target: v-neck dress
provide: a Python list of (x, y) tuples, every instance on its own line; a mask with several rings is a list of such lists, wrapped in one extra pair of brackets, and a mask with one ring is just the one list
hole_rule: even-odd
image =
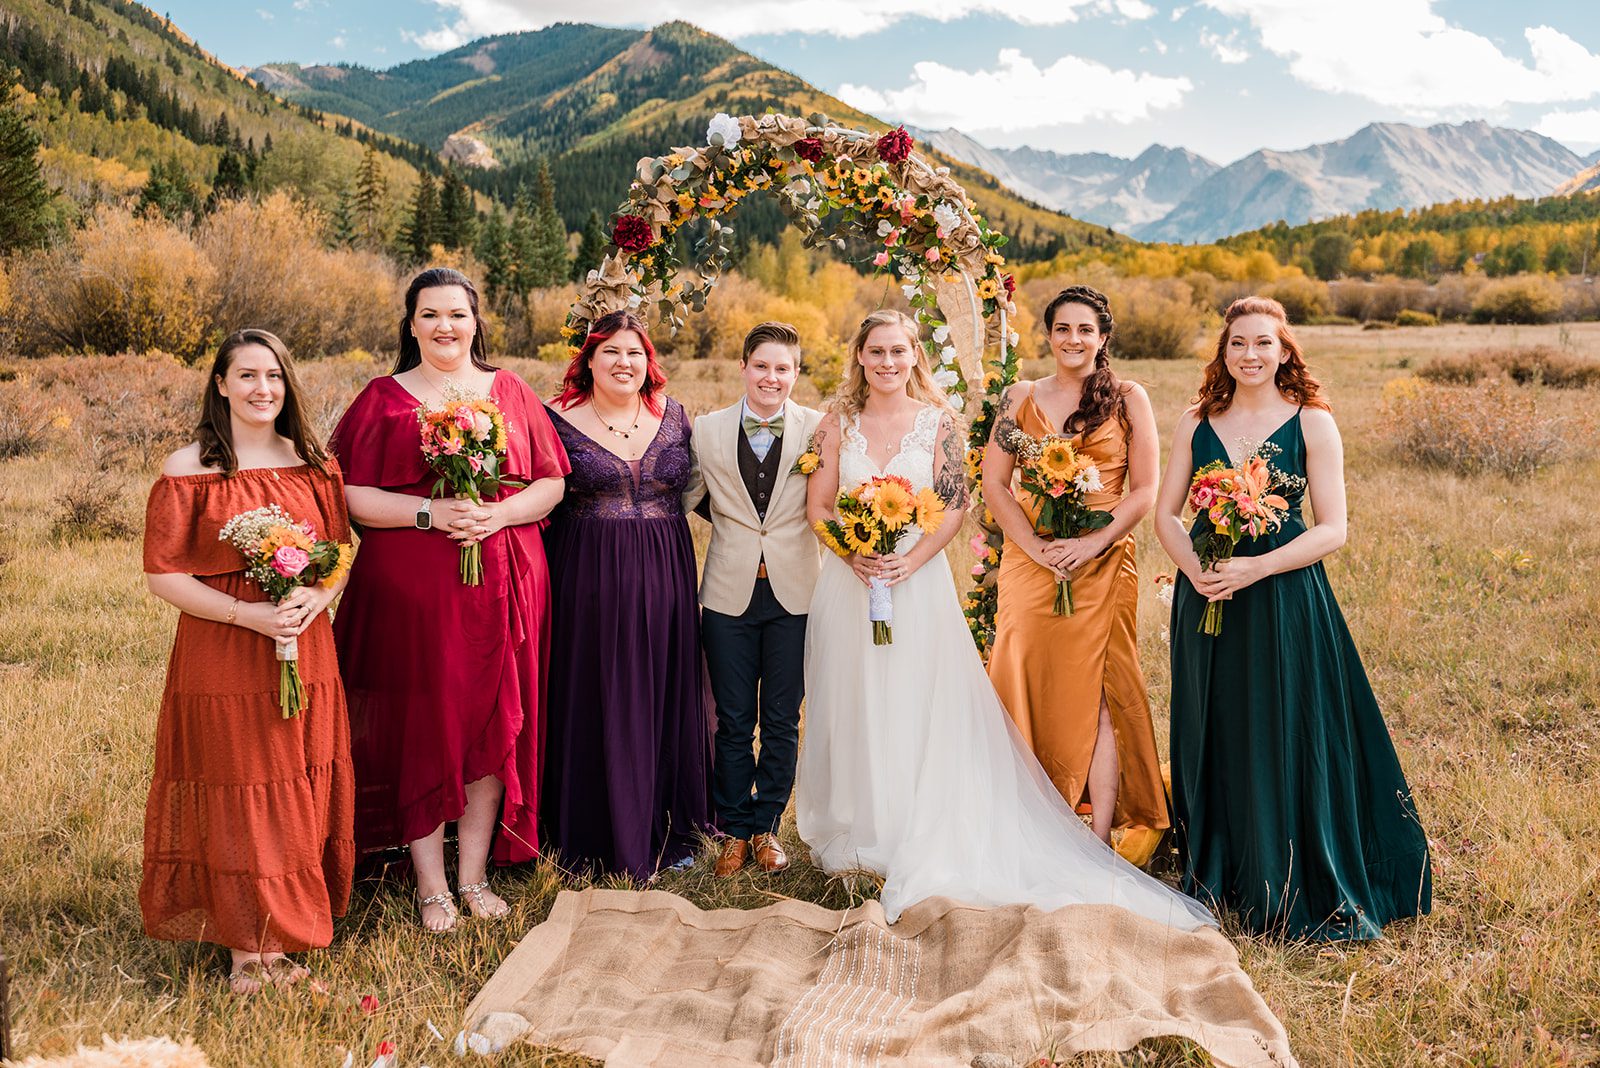
[[(1258, 581), (1224, 602), (1220, 635), (1198, 633), (1206, 602), (1183, 575), (1178, 577), (1170, 624), (1172, 679), (1171, 732), (1173, 803), (1186, 892), (1230, 908), (1249, 931), (1316, 940), (1377, 938), (1389, 921), (1430, 911), (1431, 871), (1426, 837), (1389, 733), (1321, 561)], [(1286, 494), (1290, 513), (1280, 530), (1238, 542), (1236, 557), (1259, 556), (1304, 534), (1303, 488)], [(1306, 476), (1306, 448), (1298, 412), (1266, 439), (1282, 450), (1269, 461), (1288, 475)], [(1213, 461), (1232, 462), (1208, 420), (1202, 420), (1191, 438), (1194, 469)], [(1203, 514), (1190, 531), (1197, 541), (1213, 529)]]
[(570, 868), (627, 874), (641, 880), (693, 853), (696, 833), (710, 826), (711, 721), (703, 693), (694, 550), (680, 498), (690, 476), (690, 425), (681, 404), (669, 397), (658, 432), (638, 461), (626, 462), (580, 431), (552, 408), (549, 414), (572, 462), (565, 495), (545, 533), (552, 583), (553, 630), (543, 808), (546, 839)]

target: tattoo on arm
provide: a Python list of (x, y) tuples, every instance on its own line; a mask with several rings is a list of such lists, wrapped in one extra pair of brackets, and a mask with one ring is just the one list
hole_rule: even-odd
[(951, 508), (966, 509), (970, 499), (964, 469), (963, 443), (952, 419), (946, 415), (941, 426), (943, 459), (935, 474), (933, 485), (935, 491)]
[(999, 410), (991, 432), (991, 442), (999, 445), (1001, 449), (1009, 453), (1015, 453), (1015, 448), (1011, 441), (1012, 434), (1018, 429), (1012, 410), (1014, 401), (1013, 386), (1008, 386), (1002, 393)]

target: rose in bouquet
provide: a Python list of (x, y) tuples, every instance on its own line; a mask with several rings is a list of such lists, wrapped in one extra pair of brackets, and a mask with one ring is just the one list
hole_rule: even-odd
[[(277, 503), (238, 514), (223, 525), (218, 539), (231, 543), (246, 559), (246, 576), (259, 585), (273, 603), (279, 602), (298, 587), (317, 585), (328, 588), (338, 585), (349, 568), (355, 551), (350, 544), (316, 539), (311, 525), (294, 520)], [(306, 693), (298, 667), (297, 637), (275, 640), (276, 657), (280, 665), (280, 707), (283, 718), (291, 718), (306, 708)]]
[[(1000, 445), (1016, 457), (1020, 488), (1031, 496), (1039, 509), (1034, 529), (1042, 536), (1053, 539), (1076, 538), (1086, 532), (1103, 528), (1113, 521), (1111, 512), (1088, 508), (1087, 494), (1103, 489), (1097, 465), (1075, 449), (1069, 438), (1053, 434), (1037, 439), (1015, 428), (1004, 432)], [(1054, 615), (1072, 615), (1075, 609), (1070, 578), (1057, 578), (1053, 611)]]
[[(1235, 468), (1218, 459), (1199, 468), (1192, 477), (1187, 503), (1190, 509), (1210, 523), (1197, 525), (1193, 540), (1203, 570), (1214, 570), (1218, 563), (1231, 558), (1243, 537), (1257, 538), (1281, 528), (1290, 508), (1283, 493), (1303, 485), (1303, 479), (1283, 473), (1268, 462), (1278, 447), (1266, 442)], [(1209, 601), (1197, 631), (1212, 636), (1220, 634), (1223, 602)]]
[[(915, 492), (908, 480), (899, 476), (877, 476), (853, 488), (841, 491), (836, 498), (836, 519), (819, 521), (815, 528), (826, 545), (842, 558), (852, 554), (879, 555), (893, 552), (902, 538), (915, 527), (925, 535), (935, 533), (944, 519), (945, 503), (930, 487)], [(874, 576), (869, 582), (869, 613), (875, 645), (891, 644), (893, 612), (890, 590), (884, 579)]]
[[(481, 505), (485, 495), (492, 495), (504, 487), (519, 488), (524, 484), (501, 477), (507, 450), (507, 433), (504, 418), (497, 405), (487, 397), (465, 395), (447, 389), (444, 404), (438, 408), (418, 407), (417, 412), (421, 434), (421, 448), (427, 464), (440, 476), (431, 490), (436, 497), (448, 492)], [(483, 583), (481, 543), (473, 542), (460, 547), (460, 580), (472, 587)]]

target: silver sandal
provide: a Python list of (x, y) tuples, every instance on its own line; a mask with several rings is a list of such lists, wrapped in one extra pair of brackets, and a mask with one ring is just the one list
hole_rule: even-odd
[(508, 915), (511, 910), (510, 905), (502, 901), (502, 909), (498, 911), (490, 911), (483, 899), (483, 892), (489, 888), (488, 879), (476, 883), (459, 885), (457, 893), (464, 899), (470, 898), (473, 906), (478, 910), (472, 913), (474, 918), (489, 919), (498, 919)]
[(439, 906), (445, 913), (450, 922), (447, 926), (437, 929), (430, 928), (422, 922), (423, 929), (432, 934), (443, 934), (453, 930), (459, 917), (452, 895), (447, 891), (426, 897), (421, 897), (419, 890), (418, 905), (420, 922), (422, 909), (430, 905)]

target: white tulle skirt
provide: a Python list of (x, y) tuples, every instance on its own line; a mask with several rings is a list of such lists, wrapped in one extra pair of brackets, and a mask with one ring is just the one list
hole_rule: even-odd
[(1198, 902), (1135, 869), (1103, 844), (1066, 805), (1022, 741), (991, 686), (964, 620), (949, 567), (942, 553), (893, 590), (893, 644), (873, 646), (866, 588), (841, 559), (827, 555), (811, 602), (805, 660), (806, 716), (796, 784), (797, 827), (818, 865), (831, 872), (870, 870), (886, 878), (880, 899), (891, 922), (914, 902), (939, 895), (982, 907), (1027, 902), (1048, 910), (1074, 904), (1110, 904), (1182, 930), (1216, 923)]

